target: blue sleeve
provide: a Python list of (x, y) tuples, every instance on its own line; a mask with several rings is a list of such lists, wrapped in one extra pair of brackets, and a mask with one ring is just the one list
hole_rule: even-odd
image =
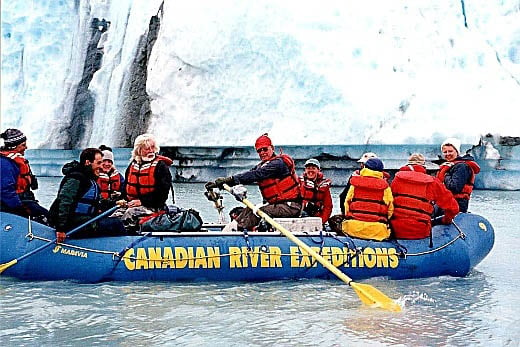
[(463, 163), (458, 163), (451, 168), (446, 174), (444, 179), (444, 183), (447, 189), (456, 194), (461, 192), (464, 186), (469, 180), (472, 174), (471, 169), (467, 164)]
[(119, 192), (125, 192), (126, 190), (126, 184), (125, 177), (120, 173), (119, 172), (120, 183), (121, 183)]
[(17, 179), (19, 175), (19, 169), (17, 165), (9, 159), (5, 158), (0, 158), (1, 176), (1, 189), (0, 194), (1, 198), (1, 202), (10, 208), (17, 208), (22, 206), (22, 203), (16, 191)]
[(285, 163), (281, 158), (277, 158), (263, 165), (261, 164), (251, 170), (244, 173), (233, 175), (233, 177), (238, 184), (249, 184), (263, 180), (269, 178), (279, 178), (288, 176), (290, 173), (289, 169)]

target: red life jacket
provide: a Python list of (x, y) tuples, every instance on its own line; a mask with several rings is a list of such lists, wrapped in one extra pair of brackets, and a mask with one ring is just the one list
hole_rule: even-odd
[(296, 175), (294, 162), (291, 157), (285, 154), (281, 154), (270, 159), (262, 164), (263, 165), (275, 159), (280, 158), (282, 159), (289, 169), (290, 173), (288, 176), (281, 178), (268, 178), (258, 182), (261, 193), (265, 201), (271, 204), (287, 201), (296, 201), (301, 199), (299, 177)]
[(102, 198), (107, 199), (109, 198), (112, 192), (119, 191), (121, 190), (121, 176), (117, 170), (114, 170), (108, 173), (100, 173), (97, 182), (100, 188)]
[(323, 173), (318, 171), (317, 176), (315, 181), (309, 180), (304, 176), (300, 176), (300, 189), (304, 205), (309, 202), (313, 202), (320, 212), (324, 207), (323, 203), (325, 199), (325, 195), (331, 184), (331, 179), (323, 179)]
[(410, 224), (417, 224), (416, 226), (407, 228), (395, 228), (393, 231), (396, 238), (413, 239), (420, 239), (428, 236), (431, 229), (431, 217), (434, 207), (432, 203), (433, 197), (429, 195), (428, 187), (434, 180), (434, 178), (424, 173), (412, 171), (400, 171), (397, 172), (391, 185), (394, 201), (394, 210), (392, 220), (406, 219)]
[(440, 169), (437, 174), (437, 178), (443, 183), (447, 172), (455, 165), (461, 163), (465, 163), (470, 167), (471, 171), (471, 175), (469, 180), (463, 187), (462, 191), (459, 193), (453, 193), (455, 199), (464, 199), (469, 200), (474, 186), (475, 178), (476, 174), (480, 173), (480, 166), (474, 161), (456, 160), (452, 162), (446, 162), (440, 165)]
[(17, 178), (16, 188), (16, 193), (20, 194), (28, 191), (32, 181), (31, 174), (31, 170), (28, 161), (23, 157), (21, 153), (10, 151), (0, 151), (0, 155), (1, 155), (15, 162), (18, 167), (20, 172)]
[(351, 185), (355, 187), (354, 191), (354, 195), (349, 205), (349, 210), (347, 214), (347, 219), (352, 219), (369, 222), (375, 222), (388, 223), (388, 207), (384, 201), (384, 193), (386, 188), (388, 188), (388, 184), (386, 180), (373, 177), (361, 176), (352, 176), (350, 181)]
[(163, 156), (157, 155), (153, 161), (149, 162), (145, 162), (137, 163), (135, 160), (131, 163), (128, 171), (128, 175), (126, 183), (126, 192), (128, 201), (139, 199), (142, 195), (150, 193), (155, 190), (155, 177), (154, 175), (157, 164), (161, 161), (165, 162), (169, 166), (174, 162), (170, 159)]

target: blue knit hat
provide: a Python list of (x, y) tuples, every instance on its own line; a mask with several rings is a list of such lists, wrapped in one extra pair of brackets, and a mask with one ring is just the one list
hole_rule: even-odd
[(381, 171), (380, 172), (384, 170), (384, 166), (382, 161), (378, 158), (371, 158), (363, 165), (367, 168), (371, 170), (377, 171)]

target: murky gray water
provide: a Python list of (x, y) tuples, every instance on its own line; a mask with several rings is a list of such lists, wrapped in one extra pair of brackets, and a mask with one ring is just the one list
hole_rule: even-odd
[[(404, 306), (403, 312), (397, 314), (363, 307), (354, 291), (342, 282), (315, 280), (256, 283), (108, 283), (89, 285), (64, 282), (26, 282), (0, 277), (0, 304), (2, 315), (1, 346), (126, 346), (157, 345), (220, 346), (276, 345), (293, 346), (309, 345), (332, 346), (370, 345), (437, 346), (493, 345), (518, 346), (520, 339), (518, 314), (520, 307), (520, 272), (518, 264), (520, 236), (520, 192), (476, 191), (470, 207), (471, 211), (487, 217), (495, 227), (496, 243), (492, 253), (466, 278), (446, 277), (398, 281), (375, 279), (367, 281)], [(176, 197), (178, 205), (198, 209), (205, 221), (216, 221), (217, 213), (202, 194), (204, 187), (200, 184), (177, 184)], [(49, 206), (56, 194), (59, 178), (41, 178), (38, 196), (44, 206)], [(228, 210), (239, 203), (226, 195), (225, 204)], [(249, 195), (250, 201), (259, 202), (257, 189), (252, 188)], [(336, 204), (340, 189), (335, 187), (333, 199)]]

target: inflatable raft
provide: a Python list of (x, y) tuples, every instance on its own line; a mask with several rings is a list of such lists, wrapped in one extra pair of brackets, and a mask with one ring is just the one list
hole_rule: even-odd
[[(109, 281), (265, 281), (308, 278), (335, 279), (334, 275), (286, 237), (278, 232), (222, 232), (218, 225), (207, 225), (199, 232), (184, 233), (174, 232), (149, 233), (144, 235), (79, 239), (68, 239), (61, 244), (52, 243), (55, 237), (54, 229), (12, 214), (0, 213), (1, 218), (0, 243), (0, 264), (7, 264), (16, 259), (21, 260), (5, 268), (1, 275), (26, 280), (68, 280), (90, 283)], [(459, 214), (451, 225), (434, 226), (431, 239), (411, 240), (396, 240), (381, 242), (356, 239), (320, 230), (299, 231), (292, 234), (298, 238), (352, 279), (356, 280), (377, 277), (385, 277), (391, 279), (407, 279), (448, 275), (461, 277), (466, 275), (485, 258), (494, 245), (494, 229), (484, 217), (473, 214)], [(28, 256), (24, 256), (48, 243), (52, 244)]]

